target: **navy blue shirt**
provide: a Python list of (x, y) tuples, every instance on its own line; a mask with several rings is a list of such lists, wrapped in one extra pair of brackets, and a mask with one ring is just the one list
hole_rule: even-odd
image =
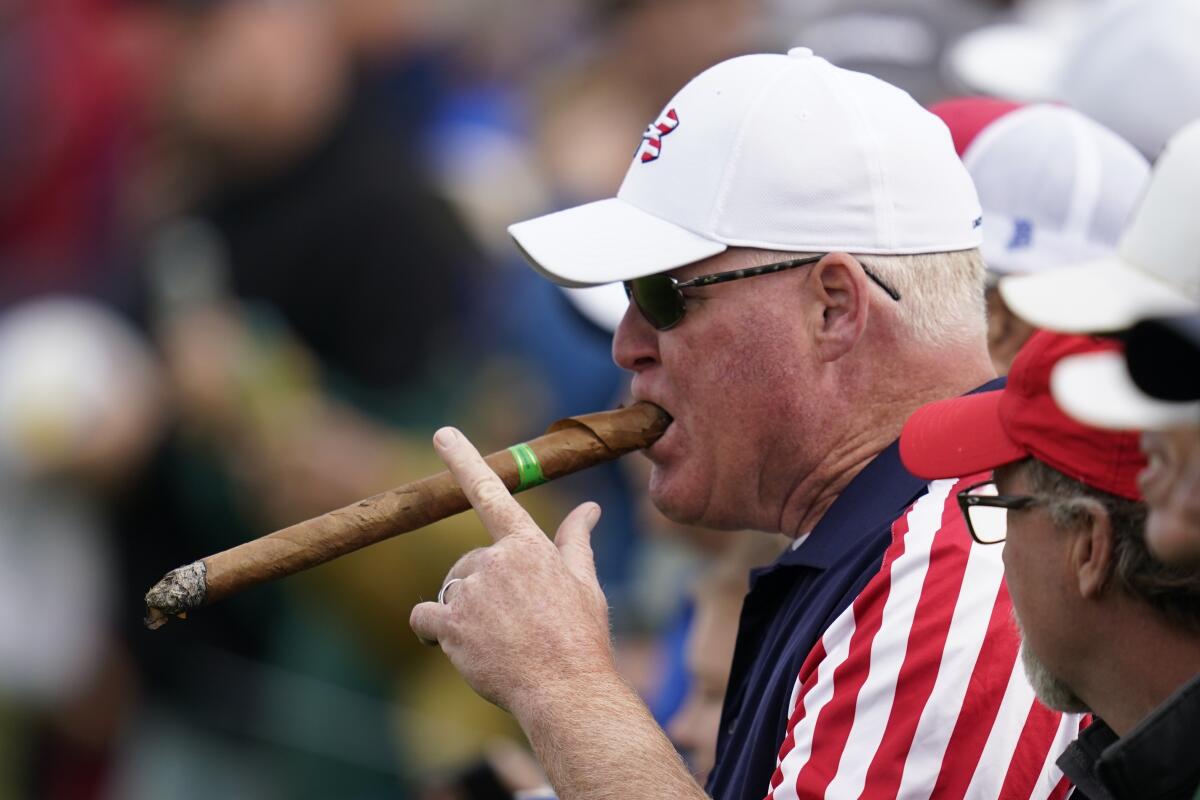
[[(927, 489), (927, 482), (910, 474), (900, 461), (898, 441), (884, 450), (851, 481), (800, 547), (785, 552), (775, 564), (752, 573), (750, 592), (745, 599), (719, 733), (716, 762), (706, 789), (715, 800), (764, 800), (786, 732), (790, 696), (804, 660), (836, 618), (848, 607), (881, 568), (883, 557), (892, 540), (891, 526)], [(1004, 387), (1000, 378), (975, 391), (988, 391)]]

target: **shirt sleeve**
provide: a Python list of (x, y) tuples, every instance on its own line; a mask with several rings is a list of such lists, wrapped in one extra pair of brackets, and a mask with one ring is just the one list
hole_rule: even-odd
[(893, 524), (893, 540), (876, 575), (846, 611), (835, 619), (802, 665), (791, 696), (788, 724), (766, 799), (833, 798), (1060, 798), (1069, 787), (1054, 761), (1080, 730), (1080, 717), (1052, 712), (1036, 701), (1019, 662), (1020, 639), (1011, 620), (1011, 605), (1003, 578), (1000, 545), (978, 545), (968, 536), (954, 494), (983, 475), (960, 481), (938, 481)]

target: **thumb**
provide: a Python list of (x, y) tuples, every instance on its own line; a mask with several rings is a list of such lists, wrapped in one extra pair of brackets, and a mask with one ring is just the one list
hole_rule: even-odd
[(561, 523), (556, 533), (554, 541), (568, 569), (579, 579), (595, 583), (596, 578), (594, 557), (590, 542), (591, 532), (601, 516), (600, 506), (593, 502), (587, 502), (575, 508)]
[(410, 626), (422, 643), (431, 646), (438, 646), (443, 626), (443, 616), (446, 610), (445, 606), (436, 602), (422, 602), (413, 607), (410, 617)]

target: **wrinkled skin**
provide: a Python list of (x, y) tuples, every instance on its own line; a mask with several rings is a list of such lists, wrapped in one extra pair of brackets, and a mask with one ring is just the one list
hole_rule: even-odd
[[(536, 705), (539, 692), (550, 692), (565, 679), (576, 679), (581, 671), (612, 666), (607, 605), (595, 573), (589, 535), (601, 513), (596, 503), (583, 503), (564, 519), (552, 543), (511, 495), (470, 442), (454, 429), (442, 429), (435, 437), (436, 448), (496, 541), (491, 547), (474, 550), (458, 561), (446, 579), (459, 579), (446, 590), (443, 603), (425, 602), (414, 608), (409, 622), (421, 639), (439, 644), (457, 669), (482, 697), (514, 712)], [(521, 642), (521, 648), (492, 649), (493, 642)]]

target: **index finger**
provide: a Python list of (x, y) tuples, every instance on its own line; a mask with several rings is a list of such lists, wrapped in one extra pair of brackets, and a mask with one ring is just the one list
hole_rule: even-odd
[(478, 451), (462, 433), (451, 427), (445, 427), (437, 431), (434, 436), (435, 449), (478, 514), (495, 542), (519, 530), (537, 526), (521, 505), (515, 500), (496, 473), (489, 467)]

